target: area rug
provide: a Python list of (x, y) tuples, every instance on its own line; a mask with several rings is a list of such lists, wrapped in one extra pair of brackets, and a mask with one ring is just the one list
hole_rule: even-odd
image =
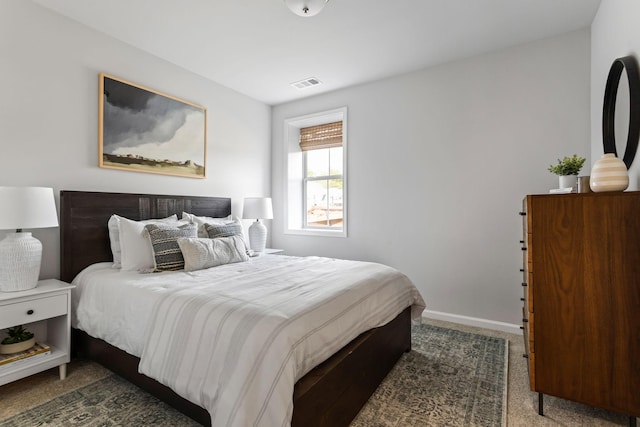
[[(404, 355), (352, 423), (352, 427), (459, 426), (502, 426), (506, 424), (506, 392), (508, 344), (506, 340), (429, 325), (419, 325), (412, 328), (412, 350)], [(45, 426), (85, 426), (89, 427), (128, 426), (198, 426), (195, 422), (116, 375), (111, 375), (101, 380), (59, 396), (41, 405), (0, 422), (2, 427)]]
[(403, 356), (376, 391), (352, 423), (351, 427), (460, 426), (506, 426), (508, 340), (429, 325), (419, 325), (412, 328), (412, 350)]

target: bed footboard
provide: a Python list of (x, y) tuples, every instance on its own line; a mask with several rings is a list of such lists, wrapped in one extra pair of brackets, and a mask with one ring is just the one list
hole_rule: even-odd
[[(334, 427), (348, 426), (403, 353), (411, 349), (410, 322), (410, 307), (406, 309), (386, 325), (363, 333), (329, 359), (315, 368), (297, 382), (294, 391), (294, 408), (292, 426), (297, 427), (329, 426)], [(72, 329), (72, 350), (78, 355), (95, 361), (136, 385), (205, 426), (211, 426), (209, 414), (205, 409), (177, 395), (173, 390), (138, 372), (139, 359), (99, 339), (90, 336), (81, 330)]]

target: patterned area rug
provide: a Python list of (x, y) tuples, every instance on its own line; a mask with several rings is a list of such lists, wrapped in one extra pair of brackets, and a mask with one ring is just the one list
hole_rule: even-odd
[(412, 335), (412, 351), (403, 356), (373, 395), (350, 426), (354, 427), (459, 426), (506, 426), (508, 342), (503, 339), (454, 330), (430, 325), (413, 326)]
[[(351, 427), (460, 426), (505, 426), (506, 414), (507, 342), (503, 339), (453, 330), (430, 325), (419, 325), (412, 329), (412, 351), (404, 355), (353, 422)], [(195, 422), (116, 375), (112, 375), (96, 382), (57, 397), (39, 406), (0, 422), (0, 426), (9, 427), (38, 426), (86, 426), (90, 427), (125, 426), (198, 426)]]

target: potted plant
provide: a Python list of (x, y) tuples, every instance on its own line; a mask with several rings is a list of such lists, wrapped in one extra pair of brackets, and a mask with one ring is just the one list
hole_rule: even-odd
[(577, 177), (586, 160), (585, 158), (576, 156), (575, 154), (571, 157), (564, 157), (562, 160), (558, 159), (558, 164), (550, 165), (548, 169), (551, 172), (559, 176), (559, 188), (571, 188), (577, 186)]
[(35, 345), (35, 338), (33, 333), (24, 329), (22, 325), (18, 325), (11, 328), (7, 329), (8, 337), (4, 338), (0, 343), (0, 354), (10, 354), (20, 352), (28, 349)]

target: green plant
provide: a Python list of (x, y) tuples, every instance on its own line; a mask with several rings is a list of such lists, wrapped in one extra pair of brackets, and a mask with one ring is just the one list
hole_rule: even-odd
[(13, 344), (29, 340), (34, 336), (34, 334), (24, 329), (21, 324), (7, 329), (8, 337), (2, 340), (1, 344)]
[(572, 157), (564, 157), (562, 160), (558, 159), (558, 164), (549, 166), (548, 170), (556, 175), (560, 175), (564, 176), (569, 175), (578, 175), (586, 159), (578, 156), (574, 154)]

